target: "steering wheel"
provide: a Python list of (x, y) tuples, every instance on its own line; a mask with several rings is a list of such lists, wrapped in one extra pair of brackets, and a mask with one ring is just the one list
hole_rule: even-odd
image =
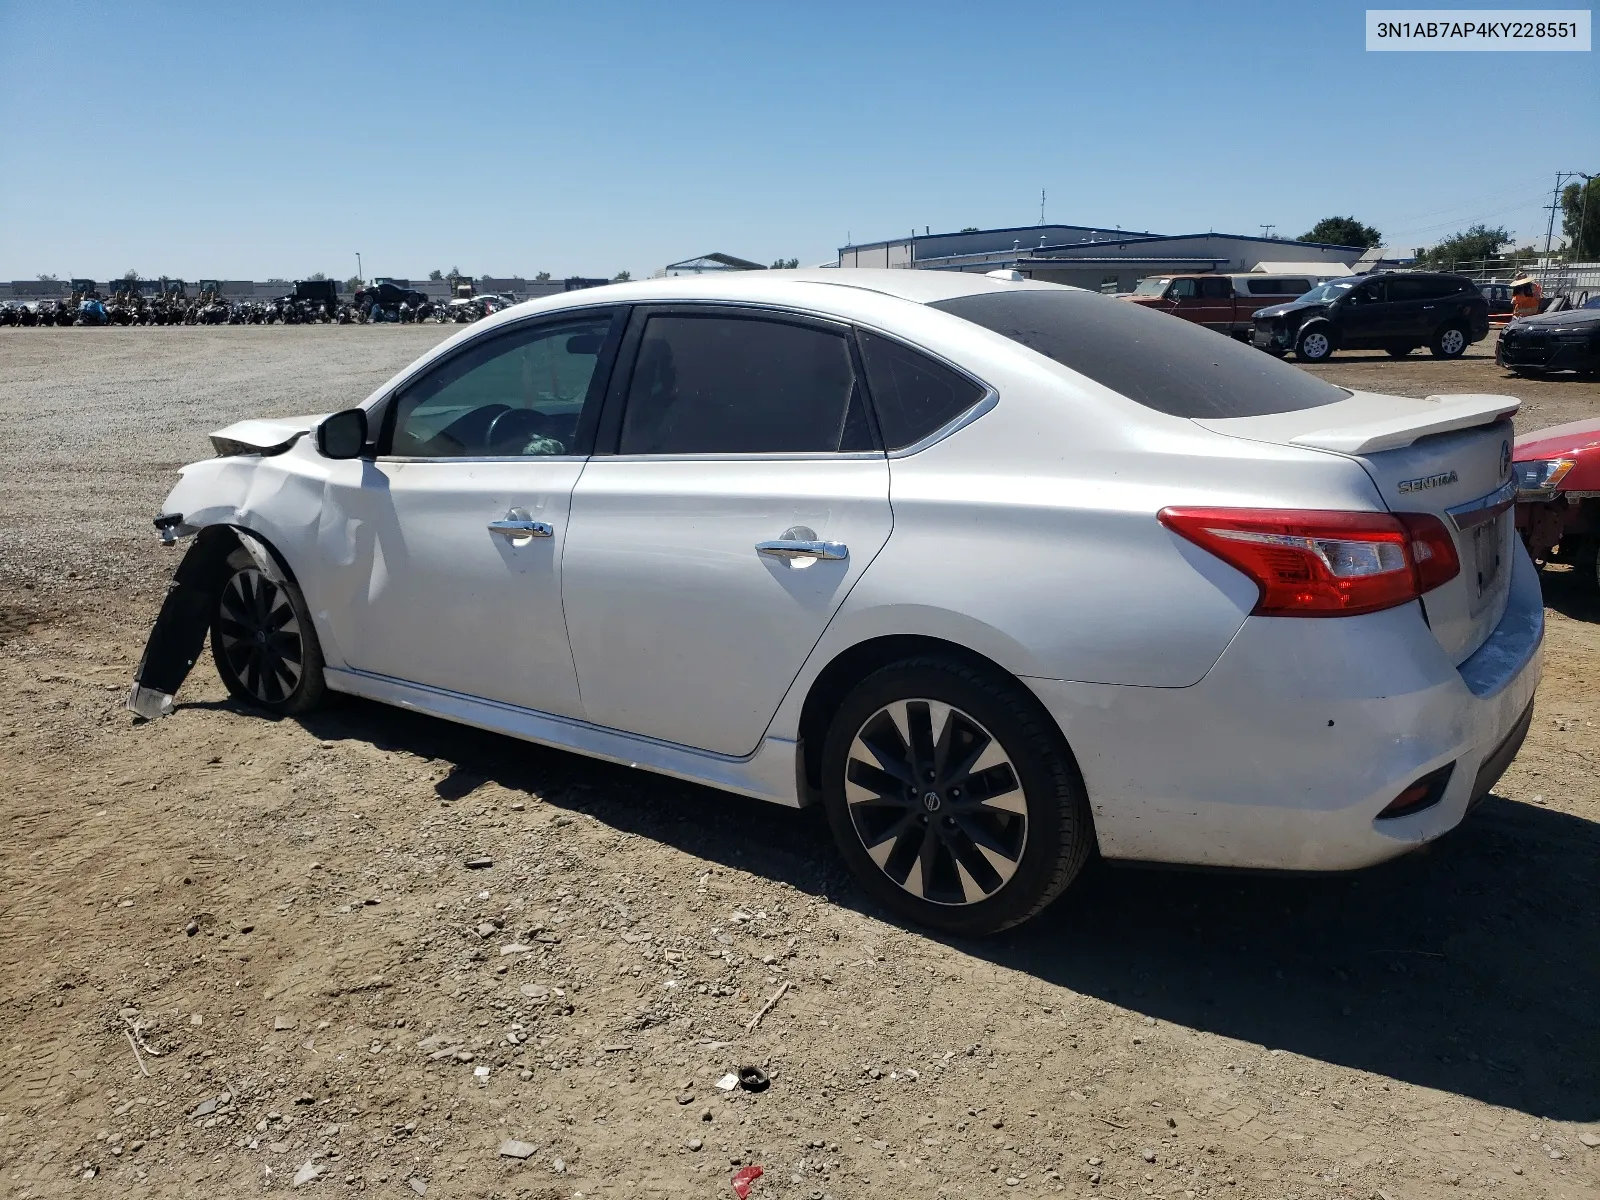
[[(489, 425), (486, 436), (486, 442), (491, 451), (506, 447), (515, 446), (518, 452), (532, 439), (543, 436), (548, 418), (537, 410), (527, 409), (508, 409), (497, 415)], [(563, 453), (565, 448), (558, 442), (554, 443), (560, 448), (546, 453)]]

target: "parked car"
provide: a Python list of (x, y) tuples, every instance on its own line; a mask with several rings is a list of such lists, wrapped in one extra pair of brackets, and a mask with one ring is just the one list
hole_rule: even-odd
[(1537, 376), (1555, 372), (1573, 371), (1588, 376), (1600, 370), (1600, 308), (1569, 308), (1514, 320), (1503, 329), (1496, 343), (1496, 363), (1520, 375)]
[(821, 802), (841, 851), (870, 894), (900, 914), (950, 932), (983, 933), (1027, 919), (1065, 888), (1089, 858), (1329, 871), (1375, 864), (1443, 835), (1492, 787), (1523, 739), (1539, 674), (1543, 611), (1535, 570), (1512, 532), (1511, 397), (1395, 398), (1350, 392), (1189, 324), (1089, 291), (956, 273), (822, 270), (666, 278), (556, 295), (499, 312), (430, 351), (355, 408), (330, 415), (245, 421), (212, 435), (219, 456), (187, 466), (156, 523), (168, 540), (193, 535), (139, 665), (129, 707), (160, 716), (206, 640), (227, 689), (246, 708), (295, 716), (339, 691), (787, 805)]
[(1526, 548), (1534, 560), (1572, 563), (1593, 587), (1600, 588), (1600, 431), (1600, 418), (1554, 426), (1517, 438), (1512, 463), (1517, 480), (1516, 526)]
[(1487, 302), (1490, 316), (1510, 315), (1513, 311), (1512, 298), (1509, 284), (1497, 282), (1481, 282), (1476, 285)]
[(1162, 311), (1230, 335), (1248, 337), (1252, 329), (1252, 314), (1262, 307), (1280, 304), (1311, 290), (1315, 281), (1308, 277), (1259, 274), (1230, 275), (1200, 274), (1160, 276), (1141, 280), (1133, 292), (1123, 298), (1129, 302)]
[(1338, 350), (1382, 349), (1399, 358), (1426, 344), (1436, 357), (1455, 358), (1488, 334), (1488, 304), (1471, 280), (1459, 275), (1393, 272), (1328, 281), (1293, 302), (1263, 309), (1254, 315), (1253, 345), (1279, 356), (1292, 350), (1301, 362), (1323, 362)]

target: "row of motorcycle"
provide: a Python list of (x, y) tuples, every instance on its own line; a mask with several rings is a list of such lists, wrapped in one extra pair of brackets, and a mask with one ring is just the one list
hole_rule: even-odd
[(288, 297), (269, 301), (230, 302), (214, 295), (203, 294), (195, 299), (173, 296), (134, 297), (116, 296), (107, 301), (95, 296), (74, 295), (71, 299), (0, 303), (0, 327), (223, 325), (418, 323), (470, 323), (506, 306), (507, 300), (497, 296), (473, 297), (465, 300), (437, 301), (419, 296), (388, 302), (389, 298), (356, 294), (354, 302), (329, 303)]

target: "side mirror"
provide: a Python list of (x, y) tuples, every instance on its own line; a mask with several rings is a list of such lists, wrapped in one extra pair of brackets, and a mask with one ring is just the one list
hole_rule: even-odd
[(367, 444), (367, 417), (364, 409), (356, 408), (342, 411), (329, 416), (316, 428), (316, 441), (319, 452), (327, 459), (352, 459), (360, 457)]

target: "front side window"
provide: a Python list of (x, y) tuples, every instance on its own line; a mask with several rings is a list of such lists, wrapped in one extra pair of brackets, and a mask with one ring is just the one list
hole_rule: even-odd
[(902, 449), (924, 439), (962, 415), (983, 397), (985, 389), (970, 379), (897, 342), (865, 331), (858, 334), (864, 365), (884, 443), (889, 450)]
[(1193, 298), (1196, 294), (1196, 281), (1192, 279), (1178, 279), (1173, 282), (1167, 298), (1175, 300)]
[(745, 316), (652, 314), (643, 328), (624, 412), (619, 448), (621, 454), (720, 454), (844, 452), (873, 449), (872, 438), (847, 339), (841, 334), (805, 325)]
[(595, 403), (595, 371), (613, 319), (608, 312), (574, 321), (520, 330), (494, 337), (453, 357), (405, 389), (398, 398), (388, 454), (404, 457), (509, 457), (566, 455), (586, 452), (578, 446), (580, 420), (586, 406)]

